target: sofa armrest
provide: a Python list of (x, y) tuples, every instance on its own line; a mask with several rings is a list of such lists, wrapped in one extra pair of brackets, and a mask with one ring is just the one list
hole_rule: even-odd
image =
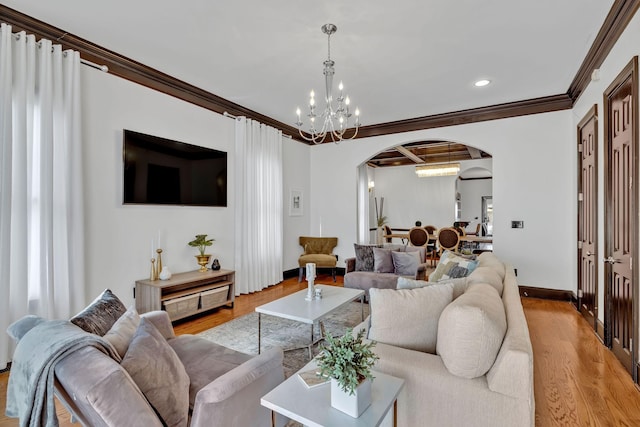
[(158, 330), (166, 340), (173, 338), (175, 338), (175, 334), (173, 328), (170, 318), (167, 312), (160, 310), (142, 313), (141, 317), (142, 316), (151, 321)]
[(355, 257), (350, 257), (352, 258), (346, 258), (345, 260), (345, 264), (346, 268), (345, 269), (345, 273), (352, 272), (350, 271), (355, 271), (355, 267), (356, 259)]
[(260, 404), (261, 398), (284, 380), (283, 359), (283, 350), (277, 347), (265, 351), (217, 378), (199, 391), (196, 397), (191, 423), (191, 427), (206, 426), (245, 426), (267, 427), (271, 426), (271, 415), (269, 410)]

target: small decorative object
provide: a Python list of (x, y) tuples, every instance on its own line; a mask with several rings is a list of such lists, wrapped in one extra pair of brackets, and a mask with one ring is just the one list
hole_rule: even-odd
[(210, 254), (205, 254), (206, 247), (212, 246), (214, 239), (207, 239), (207, 234), (200, 234), (195, 236), (196, 238), (188, 243), (188, 245), (193, 247), (197, 247), (200, 253), (200, 254), (195, 256), (200, 267), (199, 271), (202, 272), (208, 271), (206, 265), (209, 263), (211, 256)]
[(380, 207), (378, 210), (378, 201), (375, 197), (376, 220), (377, 224), (376, 237), (376, 244), (381, 245), (384, 243), (384, 225), (387, 224), (387, 217), (383, 215), (384, 197), (381, 197), (380, 203)]
[(322, 289), (320, 288), (316, 288), (315, 291), (315, 299), (322, 299)]
[(161, 255), (163, 251), (162, 249), (158, 248), (159, 249), (156, 249), (157, 256), (156, 271), (159, 278), (159, 276), (163, 268)]
[(159, 279), (162, 280), (167, 280), (171, 278), (171, 272), (167, 266), (164, 266), (161, 271), (159, 275)]
[(360, 330), (355, 337), (349, 328), (343, 337), (335, 338), (328, 333), (325, 337), (325, 342), (317, 358), (320, 375), (331, 377), (331, 406), (342, 411), (355, 418), (359, 417), (371, 403), (371, 382), (374, 378), (372, 374), (371, 369), (379, 357), (373, 353), (372, 348), (376, 345), (375, 341), (364, 343), (365, 330)]
[(156, 261), (155, 258), (151, 258), (151, 261), (150, 280), (153, 281), (157, 280), (157, 272), (155, 264)]
[(221, 267), (218, 259), (216, 257), (213, 262), (211, 268), (211, 269), (215, 271), (220, 270)]
[(315, 295), (315, 289), (314, 282), (316, 275), (316, 267), (315, 263), (306, 263), (306, 278), (308, 282), (308, 286), (307, 293), (305, 300), (310, 301), (314, 299)]

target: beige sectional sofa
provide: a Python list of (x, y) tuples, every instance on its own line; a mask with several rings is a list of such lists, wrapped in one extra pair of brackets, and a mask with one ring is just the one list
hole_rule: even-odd
[[(405, 379), (405, 386), (398, 399), (398, 425), (417, 426), (531, 427), (535, 425), (533, 374), (533, 354), (527, 325), (520, 299), (518, 285), (513, 268), (502, 263), (491, 252), (480, 255), (478, 266), (468, 277), (436, 283), (415, 283), (423, 288), (395, 290), (371, 290), (371, 316), (356, 329), (367, 328), (369, 337), (378, 341), (374, 351), (380, 358), (374, 369)], [(428, 315), (434, 316), (430, 322), (424, 321)], [(428, 298), (420, 302), (421, 294)], [(414, 329), (409, 322), (418, 323)]]

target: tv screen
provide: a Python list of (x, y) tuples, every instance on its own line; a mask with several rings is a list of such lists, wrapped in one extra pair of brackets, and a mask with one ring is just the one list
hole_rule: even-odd
[(123, 136), (124, 204), (158, 204), (200, 206), (227, 206), (227, 156), (226, 152), (144, 134), (125, 129)]

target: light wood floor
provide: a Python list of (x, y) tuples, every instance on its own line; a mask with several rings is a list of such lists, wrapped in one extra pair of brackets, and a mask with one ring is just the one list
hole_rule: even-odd
[[(536, 413), (536, 427), (556, 426), (640, 426), (640, 393), (622, 366), (608, 349), (601, 344), (586, 322), (569, 303), (528, 298), (523, 298), (523, 304), (529, 327), (534, 353), (534, 370)], [(211, 314), (178, 323), (174, 327), (177, 334), (197, 333), (253, 311), (257, 306), (305, 288), (306, 283), (298, 284), (295, 278), (257, 293), (237, 297), (234, 309), (221, 308)], [(5, 418), (4, 412), (8, 374), (3, 372), (0, 376), (0, 427), (18, 426), (17, 420)], [(64, 409), (59, 408), (60, 427), (76, 425), (71, 423)], [(317, 283), (331, 283), (330, 276), (320, 276)], [(342, 284), (342, 278), (338, 277), (338, 285)]]

